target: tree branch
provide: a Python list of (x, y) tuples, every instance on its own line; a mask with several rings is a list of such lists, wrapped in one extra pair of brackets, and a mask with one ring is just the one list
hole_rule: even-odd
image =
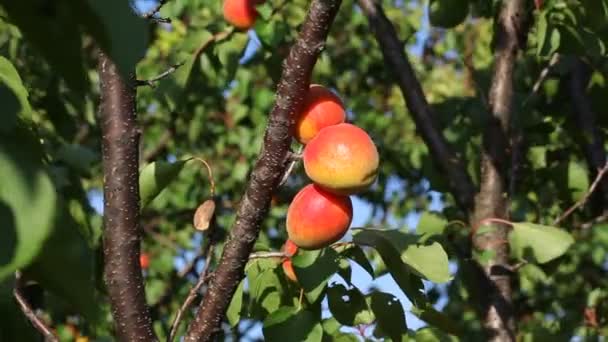
[(149, 312), (145, 301), (144, 284), (139, 261), (142, 230), (139, 225), (140, 217), (138, 170), (139, 166), (138, 152), (140, 133), (137, 123), (135, 108), (135, 80), (133, 76), (126, 80), (122, 78), (114, 62), (105, 53), (100, 53), (98, 70), (101, 84), (100, 125), (102, 136), (103, 169), (104, 177), (104, 233), (103, 238), (104, 262), (104, 276), (110, 299), (115, 326), (119, 340), (124, 341), (146, 340), (155, 341)]
[(23, 280), (19, 271), (17, 271), (15, 277), (15, 283), (13, 293), (15, 299), (21, 310), (27, 318), (38, 331), (44, 336), (45, 341), (50, 342), (58, 342), (59, 340), (48, 325), (35, 313), (33, 309), (28, 302), (22, 292), (23, 284)]
[[(592, 108), (590, 100), (585, 91), (591, 75), (590, 67), (583, 61), (579, 58), (576, 58), (573, 63), (570, 77), (569, 88), (574, 109), (574, 114), (575, 120), (580, 132), (580, 144), (584, 151), (587, 162), (592, 173), (592, 177), (597, 175), (599, 170), (603, 168), (606, 163), (606, 153), (604, 149), (604, 138), (601, 130), (597, 122), (596, 115)], [(608, 202), (608, 182), (604, 179), (600, 182), (597, 194), (591, 199), (597, 212), (602, 210)]]
[[(508, 193), (507, 188), (510, 130), (513, 95), (513, 77), (518, 50), (523, 48), (527, 34), (528, 16), (526, 8), (526, 0), (504, 0), (495, 27), (495, 62), (491, 87), (488, 98), (492, 114), (487, 120), (483, 136), (483, 144), (481, 156), (481, 172), (480, 191), (476, 198), (472, 224), (490, 217), (508, 220)], [(515, 324), (512, 300), (511, 277), (508, 261), (508, 244), (504, 243), (507, 237), (508, 226), (494, 222), (496, 229), (485, 234), (474, 234), (473, 239), (474, 248), (481, 251), (492, 250), (495, 256), (488, 263), (481, 265), (483, 270), (480, 281), (485, 289), (481, 294), (481, 304), (484, 316), (484, 326), (488, 333), (488, 339), (492, 341), (515, 341)]]
[(340, 6), (341, 0), (313, 0), (298, 37), (283, 65), (282, 75), (278, 87), (275, 103), (269, 118), (260, 155), (255, 165), (246, 190), (238, 209), (235, 220), (218, 265), (211, 280), (209, 288), (194, 320), (189, 327), (185, 341), (210, 341), (220, 328), (220, 324), (234, 292), (243, 275), (243, 271), (261, 227), (262, 222), (268, 211), (272, 195), (276, 189), (287, 166), (287, 158), (292, 137), (290, 132), (295, 124), (295, 116), (301, 109), (315, 63), (323, 48), (332, 23)]
[(412, 115), (418, 130), (430, 151), (435, 163), (447, 178), (452, 193), (457, 203), (463, 211), (468, 212), (472, 209), (474, 201), (475, 187), (458, 155), (453, 152), (441, 132), (427, 101), (420, 84), (398, 38), (396, 31), (379, 4), (375, 4), (373, 0), (358, 0), (361, 7), (368, 18), (370, 26), (381, 48), (387, 64), (394, 70), (395, 77), (404, 97), (407, 106)]
[(159, 81), (166, 77), (167, 77), (177, 71), (179, 67), (183, 66), (185, 62), (180, 62), (178, 63), (173, 65), (169, 68), (160, 74), (150, 79), (146, 80), (137, 80), (136, 82), (136, 86), (151, 86), (149, 87), (154, 88), (156, 87), (155, 82)]

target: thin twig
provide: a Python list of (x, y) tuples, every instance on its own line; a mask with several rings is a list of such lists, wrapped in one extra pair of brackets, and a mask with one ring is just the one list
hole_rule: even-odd
[(208, 280), (210, 278), (209, 273), (210, 268), (211, 260), (214, 250), (214, 241), (210, 239), (205, 259), (205, 264), (202, 272), (196, 284), (190, 291), (184, 302), (176, 314), (176, 315), (171, 326), (169, 337), (167, 338), (167, 342), (172, 342), (174, 339), (180, 324), (183, 317), (184, 312), (189, 308), (192, 303), (196, 298), (200, 289)]
[(572, 206), (568, 209), (559, 217), (553, 222), (554, 226), (559, 224), (575, 211), (575, 210), (584, 205), (590, 196), (595, 190), (608, 170), (608, 161), (602, 168), (598, 170), (598, 173), (595, 179), (583, 197)]
[(534, 84), (530, 93), (523, 102), (525, 106), (538, 92), (541, 86), (547, 78), (551, 70), (560, 60), (560, 56), (558, 53), (554, 53), (549, 62), (548, 65), (543, 68)]
[(285, 253), (281, 252), (257, 252), (250, 254), (249, 259), (250, 260), (268, 258), (286, 258), (287, 256)]
[(137, 80), (136, 83), (137, 86), (151, 86), (149, 87), (155, 88), (155, 82), (156, 82), (170, 75), (176, 71), (178, 70), (178, 68), (185, 64), (184, 62), (180, 62), (178, 63), (173, 65), (168, 69), (160, 74), (159, 75), (147, 80)]
[(45, 341), (54, 342), (58, 342), (59, 340), (57, 337), (47, 325), (41, 318), (37, 316), (33, 309), (29, 304), (21, 291), (23, 285), (21, 275), (18, 270), (15, 275), (15, 286), (13, 292), (14, 297), (23, 313), (37, 330), (45, 337)]
[(299, 160), (301, 160), (301, 154), (304, 146), (302, 145), (301, 145), (296, 153), (296, 155), (300, 156), (300, 158), (291, 158), (291, 161), (282, 178), (279, 184), (279, 187), (285, 184), (290, 175), (295, 167)]
[(608, 212), (607, 212), (603, 214), (599, 216), (598, 216), (591, 220), (580, 225), (580, 228), (583, 229), (588, 229), (594, 226), (594, 225), (608, 221)]
[(203, 159), (198, 157), (193, 157), (193, 160), (199, 161), (199, 162), (203, 163), (207, 170), (208, 174), (208, 179), (210, 183), (210, 193), (211, 197), (215, 196), (215, 183), (212, 169), (209, 163)]

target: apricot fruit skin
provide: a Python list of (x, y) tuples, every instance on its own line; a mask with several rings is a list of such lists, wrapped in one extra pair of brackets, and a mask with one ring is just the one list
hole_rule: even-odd
[(353, 213), (351, 197), (333, 194), (321, 188), (314, 184), (309, 184), (299, 191), (294, 198), (288, 209), (286, 223), (289, 240), (293, 241), (298, 247), (307, 250), (319, 249), (327, 246), (341, 239), (349, 229), (352, 219)]
[(140, 267), (145, 270), (146, 269), (148, 269), (150, 262), (149, 257), (147, 253), (143, 253), (141, 254), (140, 255)]
[(379, 156), (377, 148), (369, 135), (363, 129), (351, 124), (344, 123), (323, 128), (317, 136), (306, 145), (303, 152), (303, 162), (306, 174), (314, 182), (330, 192), (343, 195), (350, 195), (366, 190), (376, 180), (379, 166)]
[(282, 267), (284, 272), (288, 279), (292, 281), (297, 283), (297, 278), (294, 271), (292, 262), (290, 258), (297, 253), (298, 247), (293, 241), (287, 240), (282, 248), (283, 253), (288, 257), (282, 262)]
[(298, 283), (297, 278), (294, 271), (293, 266), (291, 259), (287, 259), (283, 261), (282, 265), (283, 271), (288, 279), (292, 281)]
[(224, 0), (223, 7), (223, 15), (225, 20), (234, 26), (240, 29), (248, 29), (253, 27), (258, 16), (258, 13), (255, 7), (259, 1), (253, 0)]
[(287, 257), (291, 257), (297, 253), (298, 247), (293, 241), (289, 240), (287, 240), (283, 246), (282, 249), (283, 251)]
[(315, 137), (320, 130), (328, 126), (339, 124), (345, 122), (346, 116), (343, 103), (340, 98), (330, 90), (320, 85), (312, 84), (308, 91), (302, 111), (298, 117), (296, 124), (294, 136), (300, 143), (305, 144)]

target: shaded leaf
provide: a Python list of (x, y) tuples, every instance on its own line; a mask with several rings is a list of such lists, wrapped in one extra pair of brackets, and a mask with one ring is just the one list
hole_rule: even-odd
[(348, 288), (341, 284), (334, 284), (327, 289), (329, 309), (338, 322), (344, 325), (353, 326), (364, 324), (369, 324), (373, 322), (375, 318), (373, 313), (370, 309), (364, 297), (356, 287)]
[(11, 135), (0, 135), (0, 178), (2, 182), (0, 189), (0, 219), (3, 238), (0, 241), (0, 280), (13, 273), (16, 269), (28, 265), (39, 253), (52, 230), (54, 220), (57, 199), (54, 186), (42, 163), (42, 154), (38, 142), (24, 129), (20, 128)]
[(145, 166), (141, 172), (139, 178), (140, 194), (141, 208), (145, 207), (177, 177), (186, 164), (188, 160), (183, 160), (172, 163), (161, 161), (153, 162)]
[(81, 93), (87, 88), (87, 80), (83, 60), (81, 45), (81, 28), (78, 24), (79, 16), (74, 13), (72, 7), (68, 1), (51, 2), (42, 0), (25, 0), (21, 1), (1, 0), (0, 2), (12, 21), (20, 30), (24, 36), (48, 62), (58, 75), (64, 78), (66, 82), (74, 92)]
[(396, 341), (400, 341), (402, 336), (407, 333), (407, 328), (405, 314), (401, 303), (394, 295), (382, 292), (373, 292), (370, 297), (370, 306), (377, 320), (378, 326), (385, 335)]
[(296, 255), (292, 259), (294, 270), (299, 283), (305, 291), (306, 297), (310, 302), (314, 302), (320, 297), (324, 290), (330, 277), (338, 271), (339, 265), (339, 255), (331, 248), (325, 248), (320, 250), (308, 251), (300, 249)]
[(287, 341), (285, 340), (316, 342), (322, 340), (323, 330), (319, 317), (315, 316), (311, 311), (299, 310), (293, 307), (282, 307), (269, 315), (264, 321), (263, 333), (266, 341)]
[(243, 289), (245, 281), (243, 279), (239, 284), (232, 298), (226, 313), (227, 319), (231, 326), (236, 326), (239, 322), (241, 318), (242, 307), (243, 297)]

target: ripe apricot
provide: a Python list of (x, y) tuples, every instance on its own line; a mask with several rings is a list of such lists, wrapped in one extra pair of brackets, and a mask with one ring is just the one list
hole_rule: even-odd
[(348, 195), (360, 192), (369, 187), (376, 180), (379, 164), (379, 156), (376, 146), (368, 134), (363, 129), (351, 124), (344, 123), (327, 127), (321, 130), (316, 137), (307, 144), (303, 152), (303, 162), (306, 174), (315, 183), (329, 191), (337, 194)]
[(303, 109), (297, 119), (294, 136), (300, 143), (305, 144), (315, 137), (320, 130), (325, 127), (338, 124), (344, 122), (346, 116), (343, 104), (339, 97), (328, 89), (320, 85), (312, 84), (308, 91)]
[(262, 1), (252, 0), (224, 0), (223, 7), (223, 15), (226, 21), (240, 29), (248, 29), (253, 27), (258, 16), (258, 13), (255, 6)]
[(146, 269), (149, 267), (150, 259), (149, 261), (149, 256), (147, 253), (144, 253), (140, 254), (140, 267), (145, 270)]
[(282, 267), (284, 272), (288, 279), (294, 282), (297, 282), (297, 278), (293, 269), (292, 260), (291, 262), (291, 257), (297, 253), (298, 247), (293, 241), (287, 240), (283, 246), (282, 250), (287, 257), (282, 263)]
[(294, 271), (293, 266), (291, 259), (287, 259), (283, 261), (282, 266), (284, 272), (287, 278), (294, 282), (297, 282), (297, 278)]
[(325, 247), (342, 238), (347, 231), (352, 220), (353, 211), (350, 197), (333, 194), (314, 184), (309, 184), (299, 191), (294, 198), (288, 209), (286, 223), (289, 239), (295, 243), (298, 247), (306, 250), (319, 249)]
[(291, 257), (297, 253), (298, 247), (293, 241), (289, 240), (287, 240), (284, 245), (283, 244), (282, 251), (289, 257)]

